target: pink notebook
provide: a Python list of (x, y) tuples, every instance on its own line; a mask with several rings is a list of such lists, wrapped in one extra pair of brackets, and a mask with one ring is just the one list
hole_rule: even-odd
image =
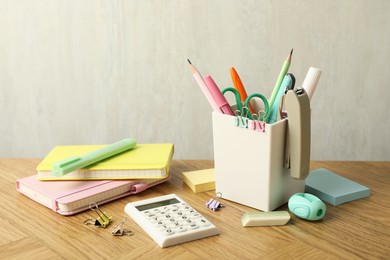
[(123, 181), (115, 180), (81, 181), (39, 181), (36, 175), (19, 179), (16, 182), (16, 189), (21, 193), (43, 205), (62, 215), (71, 215), (89, 209), (89, 203), (94, 202), (98, 205), (126, 196), (137, 193), (168, 180), (170, 178), (158, 179), (128, 180)]

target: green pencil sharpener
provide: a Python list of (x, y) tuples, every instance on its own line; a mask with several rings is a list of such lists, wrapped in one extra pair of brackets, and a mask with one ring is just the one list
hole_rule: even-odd
[(288, 207), (291, 212), (298, 217), (304, 219), (308, 220), (313, 221), (319, 220), (323, 218), (326, 212), (326, 206), (320, 199), (315, 196), (311, 194), (305, 193), (297, 193), (290, 197), (288, 203)]

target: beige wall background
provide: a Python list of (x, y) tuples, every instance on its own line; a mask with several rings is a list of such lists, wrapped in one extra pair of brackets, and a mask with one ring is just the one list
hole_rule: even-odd
[(44, 157), (55, 145), (82, 144), (102, 144), (114, 142), (126, 137), (134, 137), (139, 143), (174, 142), (176, 159), (213, 159), (211, 109), (188, 69), (188, 57), (203, 75), (211, 74), (221, 88), (232, 86), (229, 70), (232, 65), (236, 68), (249, 92), (260, 92), (269, 97), (285, 57), (294, 48), (293, 60), (290, 69), (300, 86), (310, 65), (322, 69), (323, 73), (312, 101), (312, 160), (390, 160), (389, 82), (390, 38), (390, 0), (351, 0), (329, 1), (318, 0), (274, 1), (215, 0), (211, 1), (171, 0), (107, 1), (87, 0), (80, 1), (42, 0), (0, 0), (0, 157)]

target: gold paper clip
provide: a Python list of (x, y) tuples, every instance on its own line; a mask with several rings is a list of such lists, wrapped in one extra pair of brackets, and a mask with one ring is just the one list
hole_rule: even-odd
[(106, 228), (109, 224), (112, 218), (113, 217), (109, 215), (105, 212), (99, 209), (97, 204), (95, 202), (91, 202), (89, 206), (90, 209), (95, 212), (98, 216), (94, 223), (92, 219), (86, 219), (88, 220), (84, 221), (84, 224), (92, 224), (92, 222), (95, 226), (103, 227), (101, 228)]

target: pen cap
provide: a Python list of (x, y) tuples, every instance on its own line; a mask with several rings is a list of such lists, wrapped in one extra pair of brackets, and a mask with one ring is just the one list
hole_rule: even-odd
[(210, 92), (215, 101), (215, 102), (220, 109), (219, 113), (220, 112), (222, 111), (222, 113), (230, 115), (234, 115), (234, 113), (231, 108), (228, 102), (221, 92), (217, 85), (213, 79), (210, 75), (209, 75), (204, 78), (204, 81)]
[(226, 99), (224, 97), (213, 79), (210, 75), (207, 75), (204, 79), (205, 82), (207, 87), (208, 87), (218, 106), (219, 106), (223, 105), (227, 103)]
[(309, 68), (309, 69), (302, 85), (302, 88), (305, 89), (306, 92), (309, 98), (310, 101), (315, 91), (322, 72), (320, 69), (312, 67)]

